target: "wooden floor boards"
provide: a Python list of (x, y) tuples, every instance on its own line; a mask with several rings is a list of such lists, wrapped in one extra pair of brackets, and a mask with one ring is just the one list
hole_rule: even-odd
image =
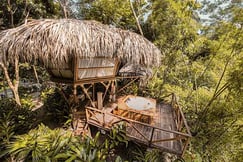
[[(151, 140), (156, 141), (163, 139), (169, 139), (176, 138), (176, 134), (156, 129), (155, 128), (152, 134), (153, 129), (153, 128), (148, 125), (144, 125), (136, 123), (132, 123), (132, 125), (128, 122), (126, 126), (126, 128), (127, 136), (136, 141), (139, 142), (149, 145), (150, 147), (154, 147), (158, 148), (174, 153), (178, 153), (182, 152), (182, 146), (180, 140), (167, 141), (157, 142), (152, 142), (151, 144)], [(176, 129), (176, 124), (173, 115), (173, 110), (171, 105), (163, 103), (158, 103), (156, 108), (156, 112), (153, 118), (151, 125), (152, 126), (168, 130), (178, 131)], [(99, 115), (102, 115), (98, 113), (96, 117), (91, 117), (91, 124), (93, 121), (95, 125), (99, 125), (100, 124), (96, 122), (98, 121), (102, 121), (102, 116)], [(112, 117), (108, 116), (105, 117), (105, 122), (109, 122), (105, 124), (105, 125), (109, 125), (108, 123), (112, 123)], [(152, 139), (150, 138), (153, 133)]]

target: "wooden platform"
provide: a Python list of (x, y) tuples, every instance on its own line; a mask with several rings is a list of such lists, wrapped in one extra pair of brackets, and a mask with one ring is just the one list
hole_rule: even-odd
[[(169, 152), (172, 152), (177, 154), (181, 152), (182, 150), (182, 146), (180, 142), (180, 140), (168, 140), (171, 139), (176, 138), (177, 135), (175, 133), (163, 131), (158, 129), (153, 129), (153, 127), (135, 123), (133, 126), (128, 126), (127, 129), (127, 135), (135, 139), (140, 139), (140, 143), (141, 142), (148, 145), (151, 139), (150, 146), (153, 147), (159, 148)], [(176, 124), (176, 123), (173, 116), (173, 111), (171, 105), (167, 104), (158, 104), (157, 108), (156, 109), (156, 115), (158, 115), (153, 118), (152, 126), (153, 126), (167, 130), (177, 131)], [(153, 135), (152, 140), (151, 140), (152, 131), (153, 131)], [(141, 134), (136, 130), (138, 130), (143, 134)]]
[(117, 123), (122, 122), (126, 127), (126, 132), (129, 139), (146, 145), (152, 148), (158, 148), (164, 151), (172, 153), (182, 156), (188, 144), (191, 135), (183, 114), (179, 106), (175, 104), (163, 103), (157, 103), (155, 115), (151, 124), (144, 123), (113, 114), (112, 111), (116, 106), (116, 104), (108, 107), (102, 109), (104, 110), (99, 110), (95, 108), (87, 107), (86, 110), (87, 120), (88, 124), (93, 125), (102, 129), (109, 130)]

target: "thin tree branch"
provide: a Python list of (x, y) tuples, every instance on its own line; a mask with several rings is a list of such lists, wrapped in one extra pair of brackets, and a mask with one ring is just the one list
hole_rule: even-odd
[(137, 26), (141, 35), (143, 36), (144, 35), (141, 27), (137, 16), (134, 9), (133, 5), (132, 0), (129, 0), (131, 9), (132, 11), (137, 24)]

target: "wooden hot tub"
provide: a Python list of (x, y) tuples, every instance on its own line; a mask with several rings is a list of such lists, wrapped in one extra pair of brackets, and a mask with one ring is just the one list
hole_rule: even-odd
[(138, 96), (128, 95), (129, 96), (125, 96), (118, 99), (118, 104), (116, 108), (113, 111), (114, 114), (127, 118), (141, 122), (151, 124), (153, 117), (155, 113), (156, 107), (156, 100), (150, 98), (146, 98)]

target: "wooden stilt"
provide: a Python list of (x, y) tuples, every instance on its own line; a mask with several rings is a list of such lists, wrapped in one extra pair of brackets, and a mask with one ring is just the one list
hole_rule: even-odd
[(111, 88), (111, 98), (112, 102), (115, 102), (116, 100), (116, 92), (115, 81), (112, 81)]
[(77, 93), (77, 85), (75, 83), (73, 89), (74, 87), (73, 92), (74, 103), (77, 103), (78, 102)]
[(95, 83), (92, 84), (93, 93), (92, 91), (93, 95), (92, 93), (93, 97), (93, 102), (95, 99), (95, 94), (96, 96), (95, 91)]
[(103, 96), (102, 98), (103, 93), (102, 92), (98, 92), (97, 95), (97, 101), (98, 109), (100, 109), (100, 111), (103, 107)]

